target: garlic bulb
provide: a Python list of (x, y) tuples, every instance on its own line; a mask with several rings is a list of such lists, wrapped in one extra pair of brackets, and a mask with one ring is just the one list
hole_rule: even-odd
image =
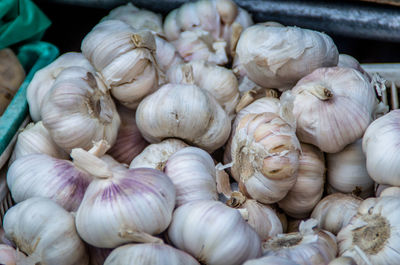
[(213, 97), (207, 92), (194, 85), (185, 84), (168, 84), (161, 87), (159, 90), (145, 98), (140, 104), (136, 112), (136, 119), (137, 125), (143, 136), (146, 140), (152, 143), (159, 142), (166, 138), (175, 137), (199, 147), (209, 152), (216, 150), (224, 144), (229, 137), (230, 129), (230, 121), (226, 113)]
[(221, 265), (226, 264), (239, 265), (250, 259), (259, 257), (261, 254), (261, 243), (260, 239), (256, 233), (244, 220), (237, 210), (232, 209), (217, 201), (195, 201), (183, 205), (174, 211), (173, 218), (168, 231), (168, 235), (173, 244), (180, 249), (194, 256), (199, 262), (211, 265)]
[(315, 265), (326, 264), (336, 257), (337, 251), (336, 238), (330, 232), (318, 229), (314, 230), (317, 223), (315, 220), (311, 219), (301, 223), (299, 229), (299, 233), (282, 234), (275, 237), (264, 243), (263, 246), (264, 256), (279, 256), (287, 258), (299, 264)]
[(349, 224), (340, 231), (337, 237), (340, 255), (343, 256), (348, 256), (354, 259), (357, 264), (372, 264), (376, 265), (385, 264), (400, 264), (400, 254), (399, 245), (397, 241), (399, 223), (398, 212), (400, 205), (400, 197), (385, 196), (375, 199), (371, 198), (363, 202), (358, 209), (357, 215), (351, 220)]
[(331, 261), (328, 265), (357, 265), (354, 260), (350, 257), (339, 257)]
[(171, 179), (175, 187), (176, 193), (176, 207), (178, 207), (189, 202), (199, 200), (218, 200), (216, 180), (216, 171), (213, 159), (209, 154), (201, 149), (194, 147), (185, 147), (169, 157), (164, 169), (165, 174)]
[(162, 240), (153, 236), (163, 232), (169, 225), (175, 204), (175, 191), (174, 186), (169, 177), (157, 170), (147, 168), (129, 169), (118, 167), (116, 162), (105, 161), (82, 149), (73, 149), (71, 155), (77, 165), (96, 177), (88, 186), (81, 204), (78, 209), (76, 217), (76, 227), (81, 238), (88, 243), (98, 248), (113, 248), (127, 242), (158, 242)]
[[(0, 264), (7, 265), (16, 265), (17, 263), (17, 259), (19, 253), (12, 247), (4, 244), (0, 244)], [(21, 252), (20, 255), (23, 255)]]
[(166, 163), (170, 156), (182, 149), (188, 146), (187, 144), (180, 140), (171, 138), (172, 139), (166, 139), (159, 143), (148, 145), (139, 155), (134, 158), (130, 164), (130, 168), (139, 168), (143, 167), (148, 168), (153, 168), (158, 170), (163, 171)]
[(36, 122), (42, 120), (41, 114), (41, 110), (45, 96), (52, 87), (54, 82), (61, 71), (69, 67), (76, 66), (85, 68), (88, 72), (95, 73), (95, 70), (88, 60), (80, 53), (74, 52), (70, 52), (62, 55), (50, 64), (36, 72), (34, 76), (29, 84), (27, 88), (27, 101), (29, 105), (29, 110), (32, 120)]
[(7, 237), (16, 243), (17, 247), (23, 252), (31, 258), (36, 260), (31, 264), (66, 265), (88, 265), (89, 259), (84, 244), (77, 234), (73, 215), (69, 213), (56, 203), (46, 198), (34, 197), (17, 204), (6, 212), (3, 225)]
[(166, 73), (170, 67), (179, 64), (183, 62), (183, 59), (178, 52), (172, 43), (169, 42), (162, 37), (155, 34), (154, 39), (155, 37), (156, 49), (155, 56), (157, 63), (160, 68), (162, 72)]
[(301, 144), (301, 148), (302, 152), (299, 158), (299, 166), (296, 183), (282, 200), (278, 202), (279, 207), (285, 211), (285, 213), (294, 218), (304, 218), (308, 217), (314, 207), (320, 200), (323, 194), (325, 178), (324, 176), (325, 172), (325, 162), (323, 154), (319, 149), (311, 145), (305, 144)]
[(400, 110), (392, 110), (392, 111), (376, 120), (372, 122), (364, 134), (362, 146), (366, 159), (367, 170), (369, 175), (376, 183), (396, 186), (400, 186), (400, 171), (399, 167), (400, 163), (397, 145), (400, 139), (398, 135), (398, 128), (397, 124), (400, 122)]
[(245, 70), (249, 78), (262, 87), (275, 88), (282, 90), (290, 89), (296, 82), (316, 69), (322, 67), (327, 67), (336, 66), (338, 62), (338, 51), (332, 39), (326, 34), (311, 30), (294, 27), (278, 27), (261, 24), (257, 24), (246, 29), (241, 35), (236, 48), (236, 54), (240, 63)]
[(375, 93), (370, 82), (359, 72), (353, 69), (347, 68), (331, 67), (333, 68), (320, 68), (300, 80), (291, 91), (294, 98), (294, 104), (293, 113), (297, 122), (297, 135), (300, 141), (306, 143), (310, 143), (318, 147), (323, 151), (329, 153), (335, 153), (343, 150), (345, 146), (361, 138), (372, 119), (372, 115), (376, 101)]
[(151, 32), (136, 30), (123, 22), (118, 20), (106, 20), (95, 26), (86, 36), (83, 40), (81, 48), (83, 53), (100, 73), (103, 80), (107, 87), (111, 88), (112, 95), (128, 108), (135, 109), (139, 103), (143, 98), (157, 89), (158, 85), (158, 73), (156, 63), (152, 53), (156, 48), (155, 40)]
[(391, 187), (384, 189), (380, 194), (379, 196), (381, 197), (386, 196), (400, 196), (400, 187)]
[(113, 250), (103, 265), (120, 265), (118, 264), (131, 265), (139, 264), (142, 265), (167, 265), (171, 264), (178, 265), (200, 265), (193, 257), (186, 253), (170, 246), (165, 244), (158, 244), (154, 243), (152, 244), (130, 244), (119, 247)]
[(335, 193), (327, 196), (318, 203), (311, 214), (311, 218), (315, 219), (319, 222), (318, 227), (322, 229), (326, 230), (336, 235), (339, 231), (349, 223), (351, 219), (357, 212), (357, 210), (362, 201), (361, 199), (353, 196), (339, 193)]
[(299, 164), (299, 155), (300, 145), (295, 134), (293, 127), (276, 114), (267, 112), (260, 114), (248, 114), (241, 119), (236, 129), (236, 132), (232, 140), (231, 155), (233, 159), (231, 170), (232, 175), (239, 185), (243, 193), (260, 202), (267, 204), (276, 202), (283, 199), (296, 182), (296, 177)]
[(68, 159), (69, 155), (63, 151), (60, 147), (57, 146), (51, 138), (48, 130), (44, 127), (41, 121), (35, 124), (31, 123), (27, 125), (25, 129), (19, 134), (15, 145), (13, 153), (10, 159), (10, 164), (17, 159), (26, 155), (38, 153), (46, 154), (55, 158)]
[(41, 112), (43, 120), (43, 124), (48, 130), (54, 142), (63, 149), (68, 152), (76, 147), (87, 149), (92, 148), (92, 141), (106, 140), (111, 146), (115, 142), (120, 124), (120, 118), (116, 110), (113, 100), (105, 89), (104, 84), (96, 77), (85, 69), (80, 67), (71, 67), (64, 70), (60, 73), (51, 90), (46, 96), (42, 106)]
[(360, 139), (355, 142), (347, 146), (340, 152), (326, 155), (327, 159), (327, 176), (329, 185), (336, 191), (344, 193), (352, 193), (357, 196), (364, 198), (368, 197), (373, 194), (374, 186), (374, 181), (369, 176), (366, 167), (366, 161), (365, 156), (362, 150), (362, 139)]
[(243, 265), (299, 265), (296, 263), (295, 262), (283, 257), (273, 256), (266, 256), (258, 259), (250, 260), (246, 261)]
[(360, 72), (364, 75), (365, 75), (368, 80), (371, 81), (372, 81), (372, 79), (370, 75), (363, 69), (358, 61), (353, 57), (349, 55), (345, 54), (339, 54), (338, 65), (336, 66), (343, 67), (352, 68), (359, 71)]
[(203, 61), (191, 61), (193, 62), (172, 67), (168, 72), (168, 78), (170, 83), (186, 83), (186, 76), (189, 74), (188, 71), (192, 72), (193, 81), (195, 85), (209, 92), (216, 98), (218, 102), (232, 119), (233, 118), (234, 112), (239, 99), (238, 84), (236, 77), (231, 70)]
[(108, 152), (108, 154), (121, 163), (127, 164), (129, 165), (134, 158), (143, 151), (148, 144), (144, 139), (141, 134), (136, 124), (135, 117), (135, 112), (120, 105), (118, 107), (118, 112), (120, 116), (121, 122), (116, 141), (115, 143)]
[(104, 248), (98, 248), (88, 245), (88, 250), (90, 257), (90, 265), (103, 265), (106, 259), (110, 254), (113, 250), (114, 249)]

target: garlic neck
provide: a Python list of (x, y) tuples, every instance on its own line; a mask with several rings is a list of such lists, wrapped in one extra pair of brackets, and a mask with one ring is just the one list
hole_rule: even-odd
[(319, 99), (324, 101), (327, 100), (331, 99), (333, 96), (333, 95), (332, 91), (328, 88), (319, 84), (313, 84), (315, 85), (308, 86), (304, 88), (304, 91), (306, 91), (313, 95)]
[(164, 244), (163, 240), (161, 238), (155, 237), (149, 234), (142, 231), (138, 231), (130, 229), (122, 228), (121, 229), (118, 235), (123, 238), (127, 238), (132, 240), (133, 242), (146, 243), (153, 243)]

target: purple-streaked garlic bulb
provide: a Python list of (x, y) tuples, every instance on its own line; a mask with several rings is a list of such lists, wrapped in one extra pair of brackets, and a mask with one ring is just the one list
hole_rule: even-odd
[(175, 210), (171, 224), (168, 231), (168, 236), (174, 246), (192, 255), (200, 262), (211, 265), (220, 265), (227, 264), (238, 265), (243, 264), (246, 260), (256, 258), (261, 255), (261, 242), (259, 237), (253, 229), (242, 217), (238, 211), (229, 207), (218, 201), (195, 201), (183, 205)]
[(323, 151), (329, 153), (335, 153), (343, 150), (345, 146), (361, 138), (370, 123), (371, 123), (373, 111), (376, 105), (376, 98), (374, 90), (370, 82), (359, 72), (350, 68), (330, 67), (332, 68), (320, 68), (301, 79), (291, 91), (294, 98), (294, 102), (293, 113), (297, 122), (297, 136), (301, 142), (313, 144)]

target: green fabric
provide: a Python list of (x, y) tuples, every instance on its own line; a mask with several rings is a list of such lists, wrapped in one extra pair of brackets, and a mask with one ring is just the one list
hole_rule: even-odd
[(51, 25), (50, 21), (38, 7), (30, 0), (0, 0), (0, 49), (19, 43), (24, 42), (24, 43), (41, 39), (46, 29)]

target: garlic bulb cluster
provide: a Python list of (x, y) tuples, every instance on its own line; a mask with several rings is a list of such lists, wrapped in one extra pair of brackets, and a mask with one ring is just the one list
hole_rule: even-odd
[(96, 25), (88, 35), (83, 39), (81, 48), (83, 53), (100, 73), (104, 82), (111, 90), (112, 95), (128, 108), (135, 109), (139, 103), (143, 98), (157, 89), (158, 85), (158, 72), (153, 53), (156, 48), (154, 37), (150, 31), (136, 30), (123, 22), (118, 20), (106, 20)]
[(160, 88), (154, 93), (145, 98), (140, 104), (136, 112), (136, 119), (137, 125), (143, 136), (146, 140), (152, 143), (159, 142), (166, 138), (179, 138), (185, 141), (201, 148), (209, 152), (216, 150), (224, 144), (229, 137), (230, 129), (230, 121), (227, 114), (218, 103), (215, 98), (206, 91), (194, 85), (184, 84), (167, 84)]
[(213, 159), (209, 154), (201, 149), (194, 147), (185, 147), (174, 154), (170, 156), (165, 166), (164, 171), (167, 176), (171, 179), (175, 187), (176, 193), (176, 207), (178, 207), (189, 202), (199, 200), (218, 200), (216, 180), (216, 171)]
[(247, 28), (241, 35), (236, 48), (236, 54), (241, 65), (250, 79), (262, 87), (275, 88), (282, 90), (290, 89), (298, 80), (307, 75), (317, 68), (336, 66), (338, 62), (338, 51), (332, 39), (327, 35), (316, 31), (294, 27), (281, 27), (258, 24)]
[(71, 67), (62, 71), (57, 78), (51, 90), (46, 96), (43, 103), (41, 111), (43, 124), (48, 130), (54, 142), (63, 149), (68, 152), (77, 147), (87, 149), (91, 148), (94, 141), (106, 140), (111, 146), (115, 142), (120, 124), (120, 118), (118, 114), (114, 103), (101, 80), (94, 76), (92, 73), (81, 67)]
[(18, 248), (32, 259), (32, 264), (65, 265), (88, 265), (89, 260), (85, 246), (76, 232), (74, 219), (73, 215), (69, 213), (56, 203), (46, 198), (34, 197), (17, 204), (6, 212), (3, 224), (6, 236), (14, 242)]
[(283, 199), (296, 182), (296, 176), (299, 165), (299, 157), (300, 145), (295, 134), (294, 128), (285, 121), (277, 114), (267, 112), (260, 114), (248, 114), (241, 119), (236, 129), (236, 132), (232, 140), (231, 152), (232, 160), (231, 172), (244, 194), (262, 203), (273, 203)]
[(249, 259), (258, 258), (261, 254), (261, 242), (259, 237), (253, 229), (247, 224), (238, 211), (229, 207), (218, 201), (195, 201), (183, 205), (175, 210), (171, 224), (168, 231), (169, 238), (176, 247), (194, 256), (199, 262), (211, 265), (221, 265), (225, 264), (240, 265)]
[(88, 72), (95, 73), (95, 70), (88, 60), (80, 53), (74, 52), (70, 52), (64, 54), (59, 57), (52, 63), (36, 72), (34, 76), (29, 84), (27, 88), (27, 101), (29, 105), (29, 110), (32, 120), (36, 122), (42, 120), (41, 114), (41, 110), (45, 96), (51, 89), (54, 82), (61, 71), (69, 67), (73, 67), (73, 66), (85, 68)]
[(41, 121), (35, 124), (31, 123), (27, 125), (22, 132), (18, 134), (18, 137), (14, 149), (13, 153), (10, 159), (10, 164), (17, 159), (24, 156), (31, 154), (37, 153), (46, 154), (52, 157), (57, 158), (64, 159), (68, 159), (69, 155), (56, 145), (52, 139), (47, 129), (44, 127)]
[(298, 264), (306, 264), (315, 265), (326, 264), (336, 257), (337, 253), (336, 237), (329, 232), (323, 230), (315, 229), (317, 222), (313, 219), (300, 223), (299, 232), (279, 235), (271, 239), (263, 244), (263, 256), (279, 256), (287, 258)]
[(396, 186), (400, 186), (400, 168), (399, 170), (400, 162), (398, 152), (397, 144), (400, 140), (398, 133), (399, 129), (398, 125), (400, 121), (400, 110), (394, 110), (372, 122), (364, 134), (362, 146), (366, 159), (366, 163), (368, 174), (376, 183)]
[(372, 114), (375, 106), (376, 100), (375, 92), (370, 82), (359, 72), (350, 68), (330, 67), (332, 68), (320, 68), (301, 79), (291, 91), (294, 98), (294, 104), (293, 113), (297, 122), (297, 135), (300, 141), (313, 144), (323, 151), (329, 153), (335, 153), (341, 151), (347, 145), (361, 138), (366, 129), (372, 120)]
[(318, 203), (311, 214), (311, 218), (318, 220), (318, 227), (325, 230), (330, 232), (336, 235), (342, 228), (349, 224), (350, 221), (357, 212), (358, 208), (362, 202), (362, 199), (352, 196), (339, 193), (335, 193), (327, 196)]
[(275, 256), (265, 256), (263, 257), (258, 259), (250, 260), (244, 263), (243, 265), (298, 265), (298, 263), (295, 263), (295, 262), (283, 257)]
[(278, 202), (279, 207), (285, 211), (285, 213), (294, 218), (304, 218), (308, 217), (313, 208), (320, 200), (322, 196), (324, 188), (324, 184), (325, 162), (323, 154), (319, 149), (311, 145), (305, 144), (301, 144), (301, 148), (302, 152), (299, 158), (299, 166), (296, 183), (282, 200)]
[(374, 182), (368, 174), (366, 167), (366, 159), (362, 149), (362, 139), (360, 139), (355, 142), (347, 146), (340, 152), (326, 155), (327, 161), (327, 176), (329, 185), (336, 191), (344, 193), (351, 193), (357, 196), (364, 198), (368, 197), (373, 194), (374, 186)]
[(187, 82), (187, 76), (190, 75), (193, 77), (193, 83), (199, 87), (207, 91), (215, 97), (218, 102), (232, 119), (239, 99), (238, 83), (236, 78), (232, 71), (226, 68), (202, 61), (193, 61), (191, 62), (173, 67), (168, 72), (168, 79), (170, 83), (183, 83)]
[(188, 146), (187, 144), (180, 140), (171, 138), (172, 139), (166, 139), (159, 143), (152, 144), (146, 147), (139, 155), (134, 158), (130, 164), (129, 168), (141, 168), (141, 167), (157, 169), (158, 170), (163, 171), (166, 163), (169, 157), (178, 151)]
[(153, 236), (161, 233), (167, 228), (171, 220), (175, 202), (175, 191), (174, 186), (169, 177), (157, 170), (147, 168), (129, 169), (119, 166), (117, 162), (113, 161), (110, 157), (105, 161), (79, 148), (72, 150), (71, 156), (74, 160), (74, 163), (95, 177), (88, 187), (76, 214), (76, 227), (81, 238), (88, 243), (96, 247), (105, 248), (113, 248), (127, 242), (158, 242), (162, 240)]
[(400, 204), (400, 197), (387, 196), (378, 198), (370, 198), (361, 203), (356, 216), (351, 220), (349, 224), (340, 231), (337, 237), (340, 255), (351, 257), (358, 264), (372, 264), (376, 265), (391, 264), (399, 264), (400, 260), (400, 250), (397, 241), (399, 224), (398, 211)]
[(149, 243), (147, 244), (129, 244), (119, 247), (112, 251), (106, 260), (104, 265), (118, 265), (122, 264), (127, 265), (133, 265), (137, 264), (144, 265), (167, 265), (171, 264), (178, 265), (200, 265), (193, 257), (188, 254), (184, 252), (167, 245), (158, 243)]

